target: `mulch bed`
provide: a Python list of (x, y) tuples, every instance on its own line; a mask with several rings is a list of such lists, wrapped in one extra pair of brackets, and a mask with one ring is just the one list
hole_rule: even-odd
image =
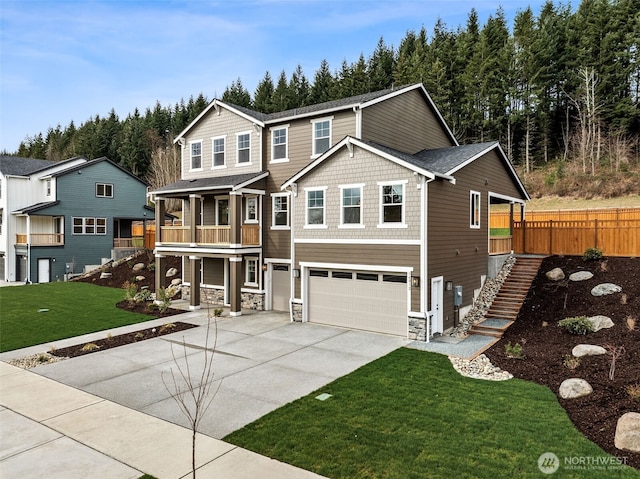
[[(505, 333), (502, 340), (485, 352), (494, 365), (510, 372), (516, 377), (549, 387), (557, 396), (559, 401), (579, 431), (610, 454), (617, 457), (625, 457), (628, 465), (640, 469), (640, 454), (616, 449), (613, 443), (618, 419), (626, 412), (640, 412), (640, 399), (633, 399), (625, 389), (630, 386), (640, 385), (640, 258), (607, 258), (602, 261), (585, 261), (580, 257), (553, 256), (545, 259), (516, 320)], [(563, 364), (576, 344), (592, 344), (607, 348), (624, 347), (624, 353), (617, 359), (614, 380), (609, 379), (611, 354), (583, 357), (575, 370), (571, 370)], [(576, 337), (557, 325), (559, 320), (569, 317), (603, 315), (612, 319), (614, 327)], [(567, 378), (583, 378), (593, 387), (593, 393), (582, 398), (565, 400), (558, 395), (560, 384)], [(580, 282), (561, 281), (554, 282), (547, 279), (545, 273), (556, 267), (562, 268), (567, 278), (572, 273), (583, 270), (591, 271), (594, 275), (592, 279)], [(591, 289), (601, 283), (613, 283), (622, 287), (622, 292), (600, 297), (591, 296)], [(505, 347), (508, 342), (521, 344), (526, 359), (507, 358)], [(635, 329), (631, 331), (627, 325), (628, 318), (635, 318)]]

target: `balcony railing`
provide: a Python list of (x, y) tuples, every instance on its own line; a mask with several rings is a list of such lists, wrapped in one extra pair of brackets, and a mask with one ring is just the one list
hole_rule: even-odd
[(508, 254), (512, 252), (512, 236), (491, 236), (490, 239), (490, 250), (489, 254), (492, 255), (504, 254)]
[[(229, 246), (231, 226), (220, 226), (208, 225), (206, 226), (196, 226), (196, 242), (199, 245), (214, 246)], [(190, 226), (161, 226), (161, 242), (164, 244), (191, 244)], [(260, 245), (260, 225), (243, 225), (241, 228), (242, 246), (256, 246)]]
[(36, 234), (32, 233), (29, 239), (27, 234), (16, 234), (16, 244), (20, 245), (24, 245), (31, 244), (31, 246), (57, 246), (64, 245), (64, 234), (60, 233), (41, 233)]

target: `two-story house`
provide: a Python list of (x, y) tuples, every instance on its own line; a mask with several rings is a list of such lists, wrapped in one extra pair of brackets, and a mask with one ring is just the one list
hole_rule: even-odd
[(5, 281), (47, 282), (64, 280), (89, 268), (97, 266), (114, 257), (118, 251), (132, 251), (132, 224), (137, 221), (144, 222), (155, 219), (154, 210), (145, 204), (148, 185), (137, 177), (106, 158), (100, 158), (92, 161), (79, 157), (59, 162), (4, 156), (0, 158), (0, 265), (1, 279)]
[[(169, 198), (183, 199), (183, 226), (158, 228), (156, 239), (157, 263), (170, 254), (184, 257), (184, 295), (190, 297), (191, 308), (199, 308), (202, 295), (213, 303), (228, 304), (232, 315), (241, 314), (242, 307), (290, 311), (292, 320), (308, 321), (424, 339), (453, 325), (456, 317), (469, 309), (489, 270), (489, 203), (504, 202), (523, 205), (529, 196), (498, 143), (460, 146), (422, 85), (417, 84), (267, 115), (215, 100), (175, 139), (182, 147), (182, 180), (151, 192), (156, 204), (156, 216), (164, 214), (164, 201)], [(157, 287), (164, 287), (164, 277), (157, 275)]]

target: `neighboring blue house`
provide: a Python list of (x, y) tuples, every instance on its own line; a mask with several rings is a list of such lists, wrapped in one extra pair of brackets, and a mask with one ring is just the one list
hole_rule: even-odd
[(65, 280), (75, 274), (82, 273), (143, 246), (142, 242), (134, 244), (132, 229), (134, 222), (145, 222), (156, 219), (154, 209), (146, 205), (147, 184), (129, 172), (105, 157), (89, 161), (81, 157), (59, 162), (53, 162), (4, 156), (0, 162), (1, 182), (0, 225), (4, 224), (0, 237), (2, 241), (0, 254), (2, 278), (6, 281), (27, 281), (40, 283)]

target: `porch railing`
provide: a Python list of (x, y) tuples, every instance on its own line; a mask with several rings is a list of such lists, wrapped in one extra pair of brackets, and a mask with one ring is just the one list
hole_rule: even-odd
[(60, 233), (38, 233), (36, 234), (32, 233), (29, 238), (27, 234), (16, 234), (16, 244), (23, 245), (31, 244), (33, 246), (57, 246), (64, 245), (64, 234)]
[[(230, 246), (230, 239), (231, 227), (227, 225), (218, 226), (214, 225), (207, 225), (203, 226), (196, 226), (196, 244), (203, 245)], [(176, 244), (191, 243), (190, 226), (161, 226), (161, 242), (164, 244)], [(241, 240), (243, 246), (256, 246), (260, 245), (260, 225), (243, 225), (241, 228)]]
[(512, 249), (512, 236), (491, 236), (490, 239), (490, 255), (507, 254), (511, 253)]

